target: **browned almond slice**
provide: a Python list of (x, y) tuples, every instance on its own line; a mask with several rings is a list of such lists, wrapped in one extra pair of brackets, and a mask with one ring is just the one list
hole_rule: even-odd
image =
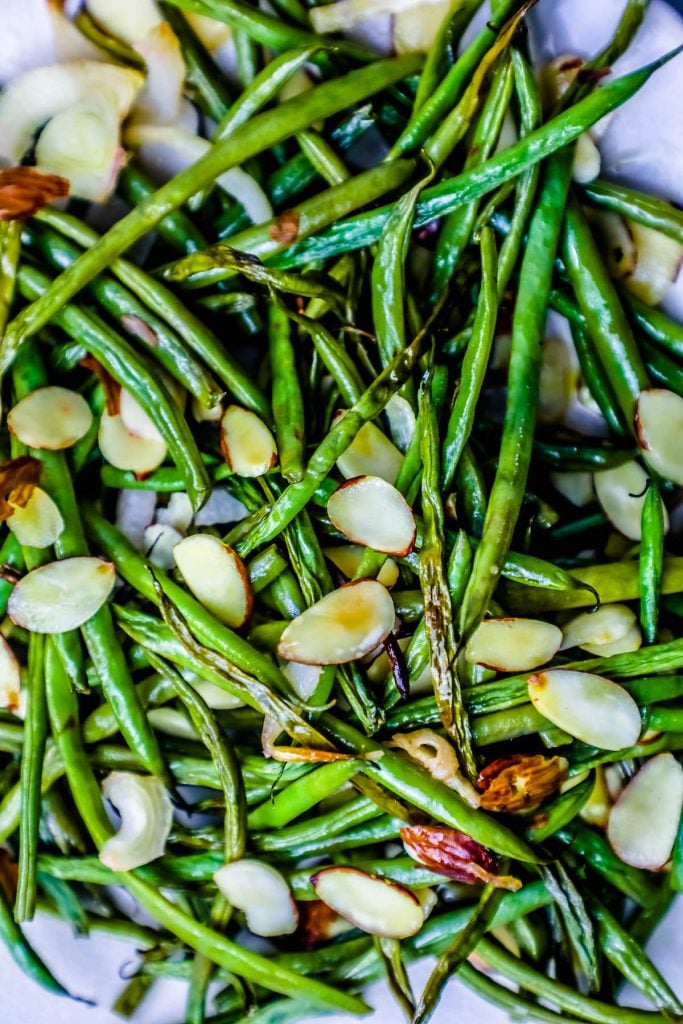
[(638, 706), (627, 691), (608, 679), (591, 673), (572, 670), (557, 669), (531, 675), (528, 681), (530, 699), (539, 712), (564, 731), (590, 745), (606, 750), (619, 750), (633, 746), (637, 742), (641, 732), (641, 719)]
[(376, 476), (362, 476), (345, 482), (330, 498), (327, 507), (328, 514), (334, 526), (352, 541), (381, 552), (404, 556), (412, 549), (415, 537), (415, 522), (412, 511), (402, 495), (393, 485)]
[(635, 867), (653, 871), (661, 869), (670, 858), (678, 830), (683, 804), (683, 768), (670, 752), (657, 755), (645, 763), (619, 796), (610, 813), (607, 832), (611, 845), (622, 860)]
[(175, 561), (187, 585), (197, 599), (222, 622), (234, 629), (240, 628), (250, 616), (253, 602), (251, 587), (246, 567), (234, 550), (221, 542), (218, 538), (207, 534), (195, 534), (180, 541), (174, 548)]
[(340, 473), (347, 479), (367, 474), (380, 477), (390, 483), (394, 483), (403, 462), (403, 455), (393, 443), (374, 423), (368, 422), (362, 426), (351, 443), (337, 461), (336, 465)]
[(331, 867), (319, 871), (310, 879), (319, 898), (341, 916), (365, 932), (383, 937), (401, 939), (416, 934), (424, 922), (424, 912), (419, 900), (411, 891), (402, 886), (351, 867)]
[[(594, 481), (597, 498), (604, 511), (616, 529), (632, 541), (639, 541), (641, 537), (641, 524), (642, 512), (648, 481), (648, 476), (640, 465), (634, 460), (621, 465), (595, 474)], [(668, 517), (664, 508), (665, 528), (668, 529)]]
[(51, 450), (59, 450), (72, 446), (89, 430), (93, 419), (91, 411), (85, 399), (75, 391), (57, 386), (49, 386), (37, 389), (18, 402), (7, 414), (7, 427), (21, 442), (31, 448)]
[(166, 443), (161, 439), (156, 440), (132, 434), (127, 428), (121, 416), (117, 414), (111, 415), (105, 410), (101, 416), (98, 434), (98, 442), (103, 458), (117, 468), (134, 472), (142, 475), (153, 472), (165, 459), (167, 451)]
[(680, 441), (683, 436), (683, 398), (669, 390), (652, 388), (641, 392), (638, 399), (635, 422), (638, 438), (645, 460), (657, 473), (679, 485), (683, 485), (683, 446)]
[(231, 405), (226, 410), (221, 419), (221, 447), (227, 464), (235, 474), (244, 477), (260, 477), (274, 467), (277, 462), (277, 449), (275, 440), (269, 429), (256, 414), (239, 406)]
[(58, 539), (64, 528), (64, 522), (58, 507), (50, 496), (39, 487), (35, 487), (31, 493), (27, 503), (23, 506), (15, 506), (14, 511), (7, 521), (9, 528), (20, 544), (40, 548), (48, 547)]
[(94, 615), (109, 597), (115, 582), (115, 567), (99, 558), (82, 556), (64, 559), (46, 564), (30, 572), (20, 580), (14, 588), (9, 600), (8, 611), (13, 622), (33, 632), (42, 633), (59, 633), (78, 628)]
[(487, 619), (482, 622), (466, 645), (466, 657), (468, 661), (488, 666), (504, 672), (521, 672), (540, 666), (550, 661), (559, 648), (562, 641), (562, 633), (559, 628), (542, 620), (519, 618)]

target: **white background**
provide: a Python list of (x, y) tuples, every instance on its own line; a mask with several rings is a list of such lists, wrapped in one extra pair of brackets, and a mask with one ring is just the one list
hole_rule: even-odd
[[(123, 985), (117, 972), (135, 959), (134, 950), (108, 939), (77, 939), (59, 922), (42, 919), (27, 927), (27, 935), (71, 992), (96, 1002), (95, 1008), (47, 994), (19, 973), (4, 947), (0, 947), (0, 1020), (27, 1024), (112, 1024), (119, 1019), (108, 1009)], [(611, 174), (648, 188), (683, 204), (683, 119), (680, 111), (683, 93), (683, 57), (664, 68), (612, 119), (603, 139), (603, 154)], [(623, 5), (623, 0), (541, 0), (533, 15), (536, 39), (544, 56), (565, 52), (591, 55), (608, 40)], [(50, 31), (43, 0), (0, 0), (0, 82), (25, 67), (49, 62), (51, 46)], [(636, 44), (619, 66), (621, 72), (642, 64), (683, 42), (683, 21), (661, 0), (654, 0)], [(508, 1018), (457, 983), (453, 982), (432, 1021), (437, 1024), (458, 1020), (458, 1024), (500, 1024)], [(679, 906), (671, 913), (651, 943), (651, 953), (678, 990), (683, 995), (683, 913)], [(136, 1024), (182, 1024), (185, 985), (166, 981), (155, 986), (135, 1018)], [(373, 1024), (392, 1024), (401, 1017), (381, 985), (370, 992), (370, 1001), (376, 1008)], [(683, 319), (683, 289), (681, 279), (668, 297), (666, 305)], [(429, 967), (421, 964), (412, 975), (418, 992)], [(326, 1024), (347, 1024), (352, 1018), (326, 1016)], [(633, 993), (625, 993), (635, 1005), (646, 1005)]]

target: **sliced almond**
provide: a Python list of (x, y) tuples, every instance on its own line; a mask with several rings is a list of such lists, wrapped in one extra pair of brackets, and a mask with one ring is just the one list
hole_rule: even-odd
[(629, 222), (637, 252), (637, 261), (634, 271), (625, 282), (628, 289), (645, 303), (654, 306), (660, 303), (677, 277), (683, 260), (683, 246), (677, 241), (652, 228), (633, 222)]
[(466, 645), (466, 657), (469, 662), (485, 665), (503, 672), (521, 672), (540, 666), (550, 661), (559, 648), (562, 641), (562, 633), (558, 627), (541, 620), (522, 618), (486, 619), (482, 622)]
[[(357, 543), (324, 548), (322, 553), (349, 579), (353, 579), (365, 553), (365, 548)], [(378, 582), (390, 589), (399, 580), (399, 570), (397, 565), (392, 558), (387, 558), (377, 577)]]
[(50, 546), (58, 539), (64, 528), (64, 522), (58, 507), (50, 496), (39, 487), (35, 487), (24, 507), (14, 506), (14, 510), (8, 521), (8, 526), (21, 545), (43, 548)]
[(278, 642), (278, 654), (287, 660), (319, 665), (344, 663), (363, 657), (384, 641), (394, 627), (395, 615), (393, 603), (387, 589), (375, 580), (358, 580), (330, 593), (289, 623)]
[(7, 427), (23, 444), (35, 449), (58, 450), (70, 447), (86, 434), (92, 423), (92, 413), (85, 399), (75, 391), (57, 386), (49, 386), (37, 389), (18, 402), (7, 414)]
[(619, 639), (607, 644), (584, 644), (583, 649), (589, 653), (602, 657), (610, 657), (619, 654), (631, 653), (639, 650), (642, 645), (643, 640), (641, 631), (639, 626), (636, 622), (627, 633)]
[(123, 387), (120, 392), (119, 413), (121, 419), (128, 432), (136, 437), (163, 444), (163, 437), (148, 414), (133, 395)]
[(416, 934), (424, 924), (425, 915), (419, 900), (411, 891), (398, 884), (351, 867), (330, 867), (317, 872), (310, 880), (319, 898), (341, 916), (365, 932), (382, 937), (400, 939)]
[(452, 6), (450, 0), (436, 0), (428, 5), (420, 3), (397, 12), (393, 18), (394, 26), (393, 34), (395, 51), (399, 54), (407, 52), (429, 52), (444, 19), (448, 14)]
[(360, 429), (351, 443), (337, 461), (336, 466), (343, 477), (350, 479), (364, 475), (370, 475), (379, 477), (393, 485), (403, 462), (403, 456), (399, 450), (373, 422), (367, 422)]
[(604, 750), (620, 750), (634, 745), (638, 740), (641, 730), (641, 718), (637, 704), (626, 690), (602, 676), (579, 671), (558, 669), (532, 675), (528, 681), (529, 697), (538, 711), (561, 729), (583, 742)]
[(594, 498), (593, 475), (588, 472), (578, 471), (576, 472), (555, 472), (550, 475), (552, 484), (560, 494), (577, 507), (581, 508), (590, 503)]
[(646, 762), (620, 795), (610, 813), (607, 830), (607, 835), (614, 850), (624, 862), (638, 868), (654, 871), (662, 868), (670, 858), (679, 826), (683, 804), (683, 768), (670, 752), (660, 754)]
[(0, 707), (6, 708), (12, 712), (19, 710), (20, 704), (21, 680), (19, 663), (10, 645), (4, 637), (0, 635)]
[(228, 902), (245, 913), (248, 928), (255, 934), (266, 937), (290, 934), (296, 930), (299, 917), (297, 908), (284, 877), (271, 865), (256, 859), (244, 858), (222, 866), (214, 876), (215, 883)]
[(636, 410), (635, 424), (639, 443), (646, 461), (657, 473), (679, 485), (683, 485), (683, 446), (680, 441), (683, 436), (683, 398), (669, 390), (654, 388), (640, 392)]
[(288, 678), (295, 692), (303, 702), (308, 701), (314, 693), (319, 682), (324, 667), (317, 665), (311, 665), (290, 661), (285, 664), (283, 671), (284, 675)]
[(114, 586), (116, 574), (113, 564), (98, 558), (85, 556), (64, 559), (46, 564), (30, 572), (16, 584), (9, 599), (8, 610), (11, 619), (15, 624), (37, 633), (59, 633), (78, 628), (91, 618), (107, 600)]
[(624, 638), (637, 622), (635, 614), (628, 606), (621, 604), (604, 604), (593, 612), (583, 612), (571, 618), (562, 628), (563, 638), (560, 650), (564, 650), (576, 647), (583, 647), (587, 644), (596, 646), (611, 644)]
[(221, 446), (226, 462), (231, 470), (239, 476), (252, 478), (262, 476), (277, 464), (277, 449), (275, 440), (270, 430), (256, 414), (239, 406), (231, 405), (226, 410), (221, 419)]
[[(648, 484), (648, 476), (641, 466), (634, 460), (611, 469), (601, 471), (595, 474), (594, 481), (597, 498), (604, 511), (616, 529), (630, 540), (639, 541), (641, 537), (641, 522), (643, 505)], [(668, 516), (664, 508), (665, 529), (668, 529)], [(648, 407), (644, 406), (647, 421), (649, 422)], [(649, 392), (642, 392), (641, 397)]]
[(220, 621), (232, 628), (240, 628), (248, 619), (251, 613), (253, 602), (252, 592), (246, 567), (235, 551), (215, 537), (207, 534), (195, 534), (180, 541), (174, 549), (176, 563), (187, 585), (197, 599)]
[(352, 541), (381, 552), (404, 556), (410, 552), (414, 543), (416, 530), (414, 517), (412, 511), (402, 495), (394, 486), (377, 476), (363, 476), (347, 481), (328, 500), (327, 511), (333, 525)]
[(165, 459), (167, 452), (166, 443), (162, 440), (154, 440), (134, 435), (129, 431), (120, 415), (111, 415), (104, 410), (101, 417), (98, 435), (98, 442), (103, 458), (109, 463), (117, 468), (134, 472), (142, 475), (153, 472)]

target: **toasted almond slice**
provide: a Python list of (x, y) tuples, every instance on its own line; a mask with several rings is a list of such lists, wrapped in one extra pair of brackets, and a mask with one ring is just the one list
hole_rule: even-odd
[(19, 711), (20, 703), (21, 681), (19, 663), (10, 645), (4, 637), (0, 635), (0, 707), (8, 709), (13, 712)]
[[(322, 553), (349, 579), (353, 579), (365, 552), (365, 548), (357, 543), (324, 548)], [(395, 585), (399, 577), (399, 568), (392, 558), (387, 558), (377, 577), (377, 581), (389, 589)]]
[(60, 633), (79, 627), (94, 615), (106, 601), (114, 586), (116, 574), (113, 564), (98, 558), (85, 556), (65, 559), (48, 563), (30, 572), (18, 582), (9, 598), (8, 611), (11, 619), (15, 624), (37, 633)]
[(587, 644), (596, 646), (613, 643), (624, 638), (636, 623), (636, 616), (628, 606), (621, 604), (606, 604), (591, 612), (583, 612), (571, 618), (562, 628), (563, 640), (560, 649), (564, 650), (575, 647), (583, 647)]
[(469, 662), (485, 665), (504, 672), (522, 672), (547, 663), (559, 649), (562, 639), (562, 633), (558, 627), (541, 620), (522, 618), (487, 619), (482, 622), (466, 645), (466, 657)]
[(222, 866), (213, 877), (219, 889), (230, 903), (245, 913), (248, 928), (255, 934), (266, 937), (290, 934), (296, 930), (299, 917), (297, 908), (284, 877), (272, 866), (258, 859), (245, 858)]
[(352, 541), (381, 552), (404, 556), (410, 552), (414, 543), (416, 528), (412, 511), (402, 495), (395, 487), (378, 476), (362, 476), (345, 482), (330, 498), (327, 507), (328, 514), (334, 526)]
[(235, 551), (215, 537), (207, 534), (195, 534), (180, 541), (174, 549), (176, 563), (187, 585), (197, 599), (222, 622), (235, 629), (244, 625), (251, 613), (253, 601), (251, 588), (246, 567)]
[(370, 475), (380, 477), (390, 483), (394, 483), (403, 462), (403, 456), (399, 450), (374, 423), (367, 422), (360, 429), (351, 443), (337, 461), (336, 465), (342, 476), (349, 479), (364, 475)]
[(116, 468), (132, 471), (139, 474), (146, 474), (152, 472), (164, 461), (167, 451), (166, 442), (136, 436), (127, 429), (120, 415), (111, 415), (104, 410), (101, 417), (98, 435), (98, 441), (103, 458)]
[(639, 626), (636, 622), (624, 636), (610, 643), (604, 644), (584, 644), (583, 649), (589, 653), (602, 657), (610, 657), (619, 654), (623, 654), (633, 652), (639, 650), (642, 645), (643, 640), (641, 631)]
[(677, 276), (683, 260), (683, 246), (677, 241), (652, 228), (633, 222), (629, 222), (629, 227), (633, 235), (637, 253), (637, 262), (633, 272), (626, 280), (626, 287), (648, 305), (659, 305)]
[(349, 867), (331, 867), (319, 871), (310, 879), (319, 898), (341, 916), (365, 932), (383, 937), (401, 939), (416, 934), (424, 924), (425, 915), (419, 900), (411, 891), (400, 885), (385, 879), (370, 875), (360, 869)]
[(289, 623), (278, 642), (278, 654), (287, 660), (313, 664), (341, 664), (363, 657), (384, 641), (394, 627), (395, 615), (393, 603), (387, 589), (374, 580), (358, 580), (330, 593)]
[(561, 729), (586, 743), (605, 750), (619, 750), (634, 745), (640, 736), (641, 720), (638, 706), (628, 692), (610, 680), (594, 674), (579, 671), (557, 669), (531, 675), (528, 681), (530, 699), (538, 711)]
[(163, 854), (172, 823), (173, 809), (169, 795), (162, 780), (154, 776), (143, 776), (128, 772), (112, 772), (102, 783), (103, 796), (114, 804), (121, 818), (120, 830), (105, 843), (100, 852), (100, 860), (114, 871), (128, 871), (149, 863)]
[(57, 386), (48, 386), (37, 389), (18, 402), (7, 414), (7, 427), (19, 440), (30, 448), (52, 450), (64, 449), (73, 445), (89, 430), (93, 419), (91, 411), (85, 399), (75, 391)]
[[(648, 476), (637, 462), (631, 461), (611, 469), (604, 470), (595, 474), (594, 481), (597, 498), (604, 511), (616, 529), (632, 541), (639, 541), (641, 537), (641, 519), (646, 490), (648, 485)], [(665, 530), (668, 530), (668, 516), (664, 508)]]
[(252, 412), (236, 405), (230, 405), (221, 418), (221, 447), (227, 464), (234, 473), (243, 477), (258, 477), (265, 474), (277, 464), (277, 449), (275, 440), (271, 432), (258, 416)]
[(50, 546), (58, 539), (64, 528), (64, 522), (58, 507), (50, 496), (39, 487), (35, 487), (25, 506), (14, 506), (14, 511), (8, 520), (8, 526), (21, 545), (43, 548)]
[(679, 485), (683, 485), (683, 446), (681, 442), (683, 427), (683, 398), (668, 390), (652, 388), (641, 392), (638, 399), (635, 421), (637, 436), (646, 461), (657, 473)]
[(683, 768), (670, 752), (660, 754), (646, 762), (620, 795), (610, 813), (607, 830), (610, 843), (621, 860), (635, 867), (653, 871), (661, 869), (670, 857), (676, 837), (683, 808)]
[(588, 472), (579, 471), (575, 472), (557, 472), (551, 473), (551, 481), (554, 487), (569, 501), (578, 508), (583, 507), (591, 502), (594, 498), (593, 475)]
[[(162, 442), (163, 438), (153, 420), (130, 391), (121, 387), (119, 398), (119, 414), (128, 431), (135, 436), (153, 441)], [(185, 404), (187, 393), (178, 382), (162, 371), (158, 371), (158, 376), (176, 405), (182, 410)]]

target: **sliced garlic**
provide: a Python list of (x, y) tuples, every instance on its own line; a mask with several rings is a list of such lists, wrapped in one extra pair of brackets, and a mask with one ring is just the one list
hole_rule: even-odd
[(14, 506), (14, 511), (6, 523), (21, 545), (44, 548), (54, 544), (64, 530), (64, 523), (61, 513), (52, 498), (41, 488), (35, 486), (25, 507)]
[(283, 632), (278, 645), (278, 654), (287, 660), (319, 665), (344, 663), (363, 657), (384, 641), (394, 627), (395, 617), (393, 602), (386, 588), (374, 580), (360, 580), (333, 591), (290, 622)]
[(154, 0), (86, 0), (85, 7), (96, 22), (108, 33), (132, 46), (141, 40), (162, 21)]
[(679, 485), (683, 485), (683, 446), (680, 441), (683, 436), (683, 398), (667, 389), (653, 388), (642, 391), (639, 396), (636, 411), (635, 424), (639, 443), (646, 461), (657, 473)]
[(122, 820), (118, 832), (105, 843), (100, 852), (100, 860), (114, 871), (128, 871), (149, 863), (163, 854), (172, 823), (172, 803), (163, 781), (155, 776), (143, 776), (128, 772), (112, 772), (102, 783), (103, 794), (116, 808)]
[(485, 665), (503, 672), (522, 672), (547, 663), (559, 649), (562, 641), (562, 633), (559, 628), (542, 620), (519, 618), (486, 619), (482, 622), (466, 645), (466, 657), (469, 662)]
[(231, 470), (239, 476), (252, 478), (262, 476), (277, 464), (277, 447), (272, 433), (259, 417), (251, 411), (232, 404), (226, 410), (221, 419), (221, 446), (226, 462)]
[(247, 926), (254, 934), (266, 937), (290, 934), (297, 929), (299, 915), (287, 883), (282, 875), (271, 865), (256, 859), (244, 858), (222, 866), (214, 876), (215, 883), (228, 902), (245, 913)]
[[(630, 540), (639, 541), (641, 537), (641, 518), (648, 482), (648, 476), (640, 465), (633, 460), (616, 467), (595, 473), (594, 482), (597, 498), (605, 513), (617, 530)], [(668, 516), (664, 508), (665, 530), (668, 529)]]
[(381, 552), (404, 556), (410, 552), (414, 543), (416, 528), (412, 511), (402, 495), (394, 486), (377, 476), (362, 476), (346, 482), (332, 494), (328, 502), (327, 511), (333, 525), (352, 541)]
[(253, 599), (247, 570), (239, 556), (219, 539), (207, 534), (196, 534), (179, 541), (174, 550), (176, 563), (187, 585), (196, 598), (220, 621), (234, 629), (242, 627), (251, 614)]
[[(365, 548), (357, 543), (324, 548), (322, 553), (349, 579), (353, 579), (365, 553)], [(377, 581), (389, 589), (395, 585), (399, 577), (399, 570), (395, 561), (388, 557), (377, 576)]]
[(641, 731), (641, 718), (637, 704), (626, 690), (604, 677), (580, 671), (556, 669), (532, 675), (528, 681), (529, 696), (537, 710), (557, 726), (576, 738), (599, 749), (618, 750), (632, 746), (637, 742)]
[(365, 932), (383, 937), (401, 939), (416, 934), (424, 924), (425, 915), (419, 900), (411, 891), (402, 886), (351, 867), (331, 867), (319, 871), (311, 877), (311, 881), (319, 898), (341, 916)]
[(78, 628), (91, 618), (107, 600), (114, 586), (116, 573), (113, 564), (94, 557), (73, 557), (49, 563), (30, 572), (16, 584), (9, 599), (8, 613), (14, 623), (36, 633), (59, 633)]
[(403, 455), (390, 439), (372, 422), (367, 422), (360, 429), (351, 443), (337, 461), (336, 466), (343, 477), (349, 479), (364, 475), (377, 476), (393, 485), (403, 462)]
[(49, 386), (37, 389), (22, 399), (7, 413), (7, 425), (10, 431), (24, 444), (31, 448), (50, 450), (58, 450), (70, 447), (86, 434), (92, 423), (92, 413), (85, 399), (76, 392), (59, 386)]
[(135, 49), (145, 61), (146, 75), (145, 83), (136, 100), (134, 113), (138, 120), (146, 123), (163, 125), (176, 123), (180, 115), (186, 71), (179, 40), (167, 22), (163, 21), (149, 29), (141, 39), (133, 44)]
[(621, 793), (610, 813), (607, 830), (610, 843), (621, 860), (635, 867), (653, 871), (661, 869), (669, 859), (675, 842), (683, 808), (683, 768), (670, 752), (658, 755), (647, 761)]
[(166, 443), (162, 440), (154, 440), (134, 435), (129, 431), (120, 415), (111, 415), (105, 410), (101, 416), (98, 434), (98, 441), (102, 456), (109, 463), (118, 469), (127, 470), (143, 475), (154, 471), (165, 459), (167, 452)]

